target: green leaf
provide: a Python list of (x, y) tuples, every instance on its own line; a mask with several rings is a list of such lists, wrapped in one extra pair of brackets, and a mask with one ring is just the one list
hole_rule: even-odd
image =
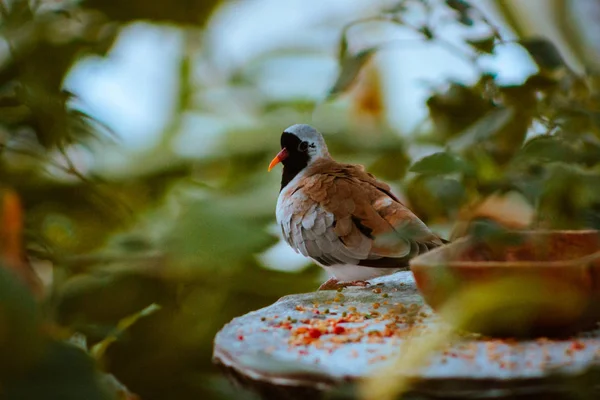
[(497, 107), (488, 113), (461, 134), (447, 143), (448, 148), (455, 152), (459, 152), (466, 156), (466, 153), (471, 153), (484, 152), (494, 160), (498, 164), (503, 165), (510, 161), (515, 152), (520, 149), (532, 120), (532, 110), (528, 109), (523, 110), (516, 107)]
[(532, 57), (536, 64), (543, 70), (555, 70), (566, 65), (564, 60), (557, 48), (552, 42), (544, 38), (533, 38), (529, 39), (524, 39), (519, 41), (519, 44), (525, 48)]
[(403, 178), (409, 165), (410, 161), (406, 154), (403, 152), (398, 152), (387, 152), (377, 159), (374, 163), (369, 166), (368, 170), (376, 176), (386, 180), (399, 180)]
[(552, 162), (561, 162), (573, 164), (578, 164), (592, 167), (600, 163), (600, 141), (594, 135), (572, 135), (569, 133), (558, 132), (560, 134), (537, 136), (528, 141), (516, 155), (515, 162), (521, 162), (527, 164), (546, 164)]
[(110, 19), (118, 21), (147, 20), (152, 20), (162, 22), (173, 22), (181, 24), (203, 24), (209, 17), (215, 7), (219, 4), (219, 0), (181, 0), (176, 2), (134, 0), (124, 2), (117, 0), (85, 0), (85, 6), (96, 9), (106, 14)]
[(110, 393), (109, 389), (102, 385), (99, 374), (93, 360), (82, 350), (72, 345), (60, 342), (51, 342), (48, 347), (42, 360), (23, 377), (3, 383), (3, 399), (12, 400), (36, 400), (40, 399), (53, 400), (105, 400), (116, 399)]
[(159, 268), (155, 265), (163, 261), (151, 259), (135, 262), (140, 265), (138, 272), (124, 272), (124, 268), (131, 268), (133, 261), (125, 259), (122, 263), (112, 262), (114, 272), (106, 271), (78, 275), (66, 281), (57, 296), (57, 318), (62, 325), (76, 328), (93, 339), (100, 340), (110, 334), (110, 330), (106, 331), (103, 327), (114, 327), (120, 320), (138, 312), (149, 304), (156, 302), (160, 304), (167, 301), (169, 293), (164, 280), (150, 276), (146, 276), (141, 272), (143, 267), (149, 268), (148, 264), (153, 264), (154, 269)]
[(435, 36), (433, 31), (430, 27), (426, 26), (422, 26), (424, 27), (420, 27), (418, 30), (424, 37), (425, 35), (426, 40), (432, 40), (434, 37)]
[(458, 22), (466, 26), (472, 26), (474, 23), (473, 19), (469, 16), (469, 12), (472, 7), (467, 1), (461, 0), (446, 0), (446, 5), (458, 13)]
[(533, 113), (537, 105), (536, 90), (530, 86), (526, 85), (516, 85), (512, 86), (506, 86), (498, 87), (502, 96), (502, 101), (506, 108), (513, 107), (517, 112), (516, 114), (527, 112)]
[(23, 372), (38, 360), (42, 353), (45, 343), (41, 330), (41, 315), (37, 305), (28, 288), (8, 269), (0, 264), (0, 357), (3, 361), (0, 365), (0, 377), (5, 377), (9, 374), (13, 374)]
[(538, 202), (538, 212), (546, 227), (556, 229), (580, 229), (589, 227), (590, 217), (597, 213), (600, 202), (600, 192), (598, 188), (600, 184), (600, 175), (595, 171), (586, 169), (581, 166), (567, 163), (558, 162), (550, 164), (546, 168), (544, 186)]
[[(460, 133), (492, 109), (492, 103), (482, 97), (481, 90), (476, 87), (472, 88), (456, 82), (452, 82), (446, 91), (434, 94), (428, 99), (426, 104), (434, 124), (436, 134), (445, 139)], [(483, 82), (479, 82), (477, 86), (486, 86)], [(486, 81), (491, 78), (485, 77)]]
[(446, 0), (446, 5), (451, 8), (461, 13), (465, 12), (471, 9), (471, 5), (466, 1), (462, 0)]
[(327, 98), (329, 100), (348, 90), (352, 85), (365, 64), (368, 62), (377, 49), (378, 48), (370, 48), (359, 52), (353, 56), (345, 57), (341, 63), (341, 68), (336, 81), (329, 91)]
[(540, 73), (529, 76), (522, 86), (528, 89), (533, 92), (537, 91), (546, 92), (550, 91), (556, 88), (558, 83), (555, 79), (546, 75)]
[(600, 139), (591, 134), (588, 135), (581, 135), (581, 153), (579, 161), (589, 166), (596, 166), (600, 164)]
[(347, 29), (343, 29), (338, 46), (338, 60), (342, 60), (346, 59), (347, 55), (348, 48), (347, 33)]
[(449, 143), (450, 148), (456, 151), (459, 151), (471, 146), (476, 143), (486, 140), (493, 136), (495, 133), (500, 131), (509, 124), (514, 115), (514, 110), (506, 108), (498, 108), (489, 112), (472, 125), (461, 135)]
[(544, 135), (533, 138), (527, 142), (518, 154), (519, 159), (524, 159), (549, 162), (554, 161), (577, 162), (578, 157), (576, 152), (571, 143), (557, 136)]
[(408, 184), (405, 191), (407, 195), (412, 210), (423, 220), (433, 219), (442, 217), (447, 218), (462, 205), (465, 199), (466, 193), (464, 186), (457, 180), (434, 175), (420, 175), (408, 182)]
[(119, 336), (139, 319), (148, 316), (162, 308), (155, 303), (134, 314), (120, 320), (112, 333), (108, 335), (105, 339), (94, 345), (90, 350), (90, 354), (96, 359), (101, 359), (110, 345), (114, 342), (118, 340)]
[(164, 244), (166, 250), (170, 256), (188, 266), (193, 267), (230, 268), (249, 258), (260, 251), (273, 244), (274, 238), (266, 232), (262, 224), (254, 219), (241, 217), (235, 209), (231, 209), (219, 203), (218, 198), (210, 201), (198, 201), (192, 204), (184, 204), (182, 213), (176, 221)]
[(410, 167), (409, 171), (422, 174), (441, 175), (457, 173), (469, 172), (470, 168), (469, 164), (459, 157), (453, 154), (446, 152), (438, 152), (425, 157), (418, 161)]
[(466, 40), (467, 43), (477, 50), (483, 53), (492, 54), (495, 46), (495, 36), (491, 36), (486, 38), (480, 39), (470, 39)]

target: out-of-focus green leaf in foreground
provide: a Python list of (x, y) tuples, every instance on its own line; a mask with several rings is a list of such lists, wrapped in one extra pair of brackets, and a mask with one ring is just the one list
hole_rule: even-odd
[(212, 269), (229, 269), (238, 267), (248, 256), (263, 250), (268, 246), (275, 243), (275, 238), (268, 234), (262, 224), (254, 219), (246, 218), (241, 218), (236, 210), (220, 206), (218, 200), (214, 201), (197, 201), (183, 205), (182, 209), (165, 241), (166, 250), (176, 262), (189, 267)]
[(438, 152), (421, 159), (410, 167), (410, 171), (422, 174), (441, 175), (469, 172), (470, 168), (469, 164), (456, 155), (446, 152)]
[(47, 333), (49, 326), (43, 319), (41, 311), (27, 288), (5, 268), (0, 268), (0, 356), (3, 360), (0, 367), (0, 397), (9, 400), (32, 400), (36, 399), (77, 400), (81, 399), (100, 400), (108, 400), (114, 398), (109, 390), (102, 385), (94, 360), (82, 350), (69, 344), (52, 339)]
[(42, 315), (28, 288), (2, 265), (0, 271), (0, 357), (3, 361), (0, 365), (0, 375), (6, 379), (13, 374), (20, 374), (38, 362), (44, 351), (44, 337), (42, 333)]
[(81, 349), (66, 343), (53, 341), (47, 344), (44, 354), (37, 364), (28, 370), (26, 374), (5, 384), (0, 392), (3, 399), (12, 400), (34, 400), (38, 399), (61, 400), (120, 400), (103, 383), (99, 372), (96, 368), (95, 361)]

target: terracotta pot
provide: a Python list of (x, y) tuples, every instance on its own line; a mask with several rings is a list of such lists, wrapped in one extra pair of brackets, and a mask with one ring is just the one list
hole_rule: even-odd
[(507, 242), (490, 244), (481, 243), (473, 238), (463, 238), (413, 259), (410, 264), (416, 283), (426, 302), (446, 320), (460, 328), (493, 336), (563, 336), (594, 327), (600, 319), (600, 232), (593, 230), (576, 231), (539, 231), (511, 232)]

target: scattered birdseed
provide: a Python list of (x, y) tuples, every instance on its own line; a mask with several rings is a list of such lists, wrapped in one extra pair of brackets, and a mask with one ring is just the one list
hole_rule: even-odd
[(586, 348), (585, 343), (584, 343), (580, 341), (576, 341), (571, 344), (571, 348), (576, 351), (582, 350)]
[(311, 338), (316, 339), (318, 339), (322, 334), (323, 333), (319, 330), (314, 328), (310, 329), (309, 328), (308, 334)]
[[(371, 346), (360, 351), (353, 349), (348, 353), (351, 358), (364, 357), (366, 353), (374, 353), (368, 362), (376, 362), (387, 357), (378, 354), (380, 350), (379, 344), (389, 344), (396, 349), (408, 336), (418, 341), (425, 333), (440, 329), (438, 317), (427, 307), (417, 303), (408, 304), (396, 303), (388, 304), (387, 300), (364, 305), (344, 307), (340, 302), (327, 308), (319, 309), (319, 303), (309, 307), (308, 318), (296, 319), (294, 314), (286, 316), (261, 317), (261, 321), (269, 321), (261, 331), (266, 332), (276, 329), (283, 330), (290, 349), (295, 349), (297, 356), (305, 356), (311, 354), (309, 347), (328, 355), (350, 345), (360, 343)], [(600, 360), (600, 350), (596, 342), (591, 349), (587, 337), (595, 340), (596, 336), (587, 336), (560, 341), (542, 337), (526, 345), (514, 339), (494, 339), (478, 334), (466, 332), (456, 332), (453, 338), (432, 362), (447, 364), (452, 360), (480, 366), (482, 354), (489, 364), (500, 370), (517, 371), (522, 368), (543, 370), (571, 364), (580, 359), (580, 352), (592, 351), (595, 360)], [(247, 340), (248, 331), (240, 331), (237, 337), (239, 341)], [(306, 306), (296, 305), (292, 312), (304, 313)], [(531, 346), (536, 346), (535, 351), (530, 351)], [(335, 298), (345, 297), (336, 293)], [(550, 349), (559, 348), (558, 353)], [(340, 311), (331, 312), (334, 308)]]

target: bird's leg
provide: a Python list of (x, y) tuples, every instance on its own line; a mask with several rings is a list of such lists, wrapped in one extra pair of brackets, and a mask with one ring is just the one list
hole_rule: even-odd
[(338, 288), (338, 286), (337, 286), (339, 282), (336, 278), (332, 277), (330, 278), (322, 284), (320, 286), (318, 290), (334, 290)]
[(341, 288), (349, 287), (353, 286), (362, 287), (366, 287), (370, 285), (368, 282), (359, 280), (353, 281), (340, 281), (333, 277), (330, 278), (320, 286), (318, 290), (335, 290)]

